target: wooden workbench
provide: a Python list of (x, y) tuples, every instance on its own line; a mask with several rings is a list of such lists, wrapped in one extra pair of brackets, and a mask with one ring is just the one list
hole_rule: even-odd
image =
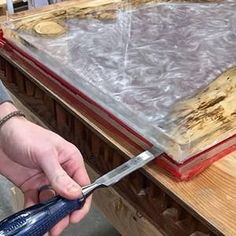
[[(116, 228), (124, 235), (189, 235), (193, 236), (200, 235), (236, 235), (236, 153), (232, 153), (215, 163), (200, 175), (187, 182), (177, 182), (161, 170), (153, 163), (126, 178), (110, 190), (99, 190), (94, 197), (94, 201)], [(78, 146), (84, 156), (90, 174), (93, 178), (100, 174), (105, 173), (140, 151), (129, 144), (123, 139), (117, 136), (110, 130), (99, 123), (80, 106), (71, 101), (68, 96), (72, 92), (62, 88), (41, 68), (36, 65), (32, 68), (32, 63), (10, 50), (5, 44), (0, 50), (1, 61), (0, 65), (1, 77), (9, 89), (24, 105), (50, 128)]]

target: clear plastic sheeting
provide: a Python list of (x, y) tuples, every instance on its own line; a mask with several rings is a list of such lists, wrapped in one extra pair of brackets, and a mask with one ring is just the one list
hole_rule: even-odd
[[(223, 72), (236, 65), (236, 3), (166, 3), (156, 4), (155, 3), (134, 8), (119, 9), (115, 20), (81, 19), (76, 18), (66, 19), (63, 23), (67, 33), (54, 38), (48, 37), (41, 37), (31, 31), (15, 30), (19, 40), (14, 37), (10, 39), (61, 76), (72, 85), (83, 91), (106, 109), (154, 144), (161, 148), (178, 162), (182, 162), (190, 157), (235, 134), (236, 130), (236, 116), (232, 119), (233, 114), (236, 110), (236, 92), (232, 96), (228, 89), (232, 84), (233, 92), (236, 87), (234, 71), (220, 77)], [(5, 27), (14, 31), (14, 21), (5, 23)], [(204, 107), (204, 102), (213, 100), (213, 104)], [(198, 116), (200, 122), (190, 123)], [(216, 115), (220, 113), (224, 115), (224, 120)], [(215, 118), (210, 119), (215, 110)], [(229, 110), (227, 103), (232, 105)], [(227, 83), (226, 77), (231, 77)], [(225, 118), (231, 115), (230, 120)], [(225, 101), (228, 97), (230, 102)], [(219, 106), (222, 108), (218, 113)]]

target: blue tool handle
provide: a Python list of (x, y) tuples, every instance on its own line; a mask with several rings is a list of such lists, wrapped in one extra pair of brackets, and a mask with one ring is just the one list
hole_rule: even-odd
[(44, 203), (41, 203), (25, 209), (15, 214), (8, 217), (0, 222), (0, 236), (42, 236), (47, 232), (62, 219), (69, 214), (75, 210), (82, 208), (85, 202), (85, 197), (75, 200), (69, 200), (59, 196), (57, 196), (48, 201)]

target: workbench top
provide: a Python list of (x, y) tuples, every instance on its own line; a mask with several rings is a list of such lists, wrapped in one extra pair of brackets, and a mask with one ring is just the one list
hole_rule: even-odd
[(182, 201), (189, 210), (199, 217), (206, 223), (212, 225), (224, 235), (236, 235), (236, 224), (235, 226), (236, 217), (236, 152), (231, 153), (233, 154), (228, 155), (214, 163), (206, 170), (192, 180), (185, 182), (177, 182), (158, 169), (156, 166), (152, 165), (151, 168), (147, 168), (148, 173), (165, 188), (173, 197), (177, 197), (178, 201)]

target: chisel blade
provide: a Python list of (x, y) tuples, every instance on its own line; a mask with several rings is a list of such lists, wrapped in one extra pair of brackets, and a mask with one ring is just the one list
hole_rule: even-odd
[(101, 186), (107, 187), (112, 185), (116, 183), (123, 178), (136, 170), (142, 167), (163, 153), (161, 150), (155, 147), (150, 148), (152, 149), (147, 150), (136, 156), (132, 158), (126, 162), (109, 172), (97, 179), (97, 180), (93, 183), (99, 186), (103, 185)]

